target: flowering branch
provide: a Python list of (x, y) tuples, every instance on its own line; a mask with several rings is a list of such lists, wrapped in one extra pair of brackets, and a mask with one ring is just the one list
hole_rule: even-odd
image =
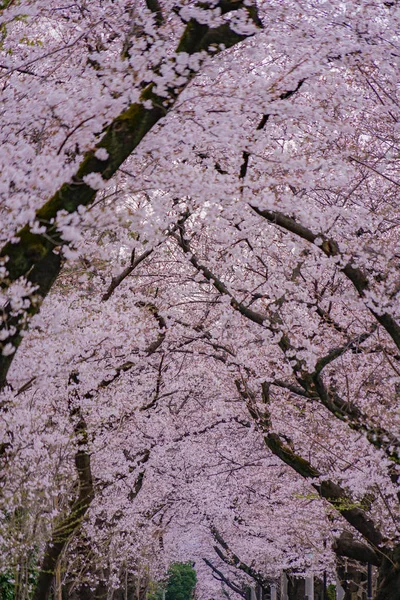
[[(7, 273), (0, 285), (4, 290), (22, 277), (36, 289), (35, 301), (26, 298), (28, 306), (16, 316), (8, 305), (5, 309), (2, 328), (8, 330), (7, 347), (12, 347), (10, 351), (0, 357), (0, 388), (5, 386), (7, 374), (21, 340), (21, 332), (29, 323), (32, 316), (38, 312), (41, 303), (52, 287), (61, 269), (63, 262), (60, 250), (68, 244), (57, 224), (57, 217), (60, 212), (75, 213), (81, 207), (86, 207), (93, 203), (97, 193), (87, 182), (87, 177), (95, 175), (105, 181), (109, 180), (147, 134), (174, 106), (180, 94), (195, 76), (199, 68), (210, 54), (217, 54), (224, 48), (229, 48), (250, 36), (261, 26), (255, 5), (243, 1), (224, 0), (220, 8), (225, 12), (245, 10), (254, 27), (251, 33), (239, 33), (232, 28), (230, 20), (215, 28), (198, 22), (194, 17), (190, 18), (175, 51), (175, 57), (165, 59), (171, 64), (183, 53), (190, 55), (198, 54), (199, 64), (197, 68), (187, 68), (183, 74), (179, 72), (179, 83), (170, 85), (163, 96), (159, 95), (153, 82), (147, 85), (142, 91), (139, 102), (132, 104), (110, 123), (99, 143), (91, 150), (86, 153), (77, 171), (68, 183), (64, 183), (51, 199), (36, 212), (33, 226), (27, 223), (16, 235), (16, 240), (7, 243), (0, 251), (0, 258), (6, 267)], [(218, 9), (218, 4), (211, 6), (201, 4), (202, 10)], [(38, 225), (43, 229), (42, 233), (35, 232)]]

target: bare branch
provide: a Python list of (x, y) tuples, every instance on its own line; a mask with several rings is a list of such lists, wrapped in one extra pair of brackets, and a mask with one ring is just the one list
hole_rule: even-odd
[(102, 297), (102, 302), (109, 300), (109, 299), (117, 287), (136, 269), (138, 265), (154, 252), (154, 248), (150, 248), (144, 252), (137, 258), (117, 276), (112, 278), (111, 282), (107, 290)]

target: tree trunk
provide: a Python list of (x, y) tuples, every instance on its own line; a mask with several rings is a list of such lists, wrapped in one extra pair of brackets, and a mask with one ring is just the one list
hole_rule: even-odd
[(37, 583), (33, 595), (33, 600), (48, 600), (51, 592), (51, 587), (55, 577), (60, 558), (69, 540), (75, 533), (79, 527), (94, 497), (94, 491), (91, 470), (90, 453), (87, 448), (87, 426), (79, 407), (71, 409), (71, 416), (77, 419), (74, 425), (74, 432), (77, 438), (77, 450), (75, 456), (75, 466), (77, 471), (79, 483), (79, 491), (76, 499), (65, 516), (59, 516), (55, 524), (50, 538), (47, 543)]
[(341, 585), (345, 593), (344, 600), (365, 600), (366, 596), (367, 577), (366, 568), (366, 564), (347, 558), (337, 557), (337, 574)]
[(386, 553), (378, 572), (378, 578), (376, 595), (375, 595), (374, 600), (400, 600), (400, 546), (397, 546), (393, 551)]
[(305, 582), (304, 578), (291, 576), (289, 574), (288, 579), (288, 596), (289, 600), (304, 600), (305, 594)]

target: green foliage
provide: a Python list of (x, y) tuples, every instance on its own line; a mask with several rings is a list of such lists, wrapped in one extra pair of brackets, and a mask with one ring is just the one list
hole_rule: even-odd
[(336, 586), (332, 584), (330, 584), (327, 588), (327, 596), (328, 600), (335, 600), (336, 598)]
[(0, 596), (1, 600), (14, 600), (14, 582), (13, 578), (10, 574), (6, 573), (0, 573)]
[(149, 585), (148, 592), (148, 600), (162, 600), (163, 592), (165, 588), (165, 583), (161, 582), (156, 582), (152, 581)]
[(24, 565), (14, 566), (15, 571), (10, 569), (6, 571), (0, 572), (0, 600), (15, 600), (17, 597), (30, 598), (33, 589), (35, 588), (39, 574), (39, 568), (37, 562), (37, 547), (29, 553), (29, 554), (26, 558), (26, 562)]
[(20, 44), (24, 44), (31, 47), (38, 46), (43, 47), (43, 43), (41, 40), (37, 40), (31, 39), (26, 36), (23, 36), (19, 41)]
[(166, 591), (166, 600), (190, 600), (193, 596), (194, 589), (197, 581), (196, 571), (195, 570), (190, 562), (183, 563), (177, 562), (171, 565), (168, 571), (168, 577)]

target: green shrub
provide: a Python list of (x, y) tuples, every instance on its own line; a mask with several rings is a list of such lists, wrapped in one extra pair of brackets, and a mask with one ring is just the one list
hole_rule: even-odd
[(193, 596), (194, 589), (197, 581), (196, 571), (195, 570), (192, 563), (188, 562), (185, 563), (178, 562), (171, 564), (171, 565), (168, 571), (168, 576), (166, 588), (166, 600), (190, 600)]

